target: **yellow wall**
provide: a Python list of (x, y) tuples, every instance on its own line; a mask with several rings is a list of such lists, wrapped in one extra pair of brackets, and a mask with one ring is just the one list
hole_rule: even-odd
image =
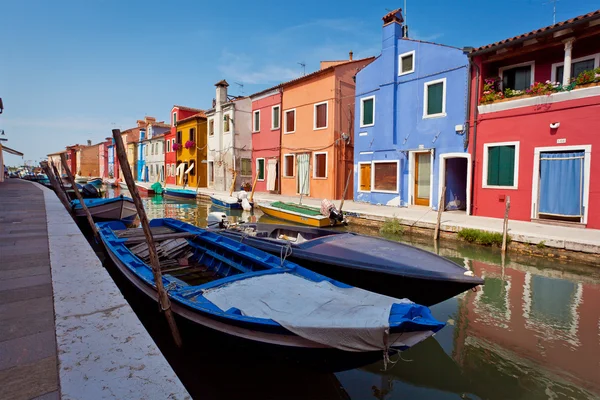
[[(177, 166), (183, 162), (187, 162), (189, 168), (191, 160), (195, 162), (194, 175), (188, 174), (188, 186), (193, 188), (198, 187), (207, 187), (207, 164), (201, 162), (207, 159), (207, 121), (205, 117), (196, 116), (192, 118), (186, 119), (177, 123), (177, 131), (182, 131), (182, 137), (181, 141), (182, 149), (177, 151)], [(185, 144), (190, 138), (190, 130), (195, 128), (195, 146), (190, 149), (185, 149)], [(177, 185), (183, 186), (183, 182), (178, 176), (177, 181)]]

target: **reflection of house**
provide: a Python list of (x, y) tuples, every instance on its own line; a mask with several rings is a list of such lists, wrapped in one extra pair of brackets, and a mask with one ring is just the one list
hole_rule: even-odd
[(177, 157), (175, 172), (177, 185), (183, 185), (185, 182), (188, 186), (195, 187), (207, 187), (207, 165), (205, 161), (207, 153), (207, 120), (204, 112), (200, 112), (188, 117), (178, 120), (176, 126), (177, 130), (176, 137), (176, 142), (181, 144), (180, 148), (176, 151)]
[(229, 97), (227, 91), (228, 84), (224, 79), (216, 84), (216, 95), (214, 108), (206, 111), (208, 126), (208, 151), (207, 158), (208, 166), (207, 170), (208, 186), (218, 190), (229, 190), (233, 176), (233, 171), (237, 172), (235, 188), (239, 188), (241, 182), (250, 180), (252, 176), (251, 162), (252, 158), (252, 142), (251, 123), (252, 105), (249, 97)]
[(473, 272), (485, 279), (485, 284), (478, 293), (468, 293), (458, 312), (454, 353), (454, 359), (467, 370), (482, 367), (469, 364), (474, 362), (473, 351), (487, 352), (488, 362), (494, 362), (491, 354), (500, 359), (508, 357), (512, 354), (519, 354), (525, 364), (532, 362), (543, 367), (550, 374), (556, 375), (566, 382), (600, 394), (600, 383), (598, 379), (598, 361), (600, 357), (600, 345), (597, 334), (600, 317), (600, 289), (597, 284), (579, 283), (553, 276), (549, 273), (532, 267), (525, 271), (472, 261)]
[(468, 58), (461, 49), (402, 37), (402, 20), (401, 10), (395, 10), (384, 16), (382, 51), (381, 56), (356, 74), (356, 100), (354, 117), (356, 129), (354, 158), (355, 162), (355, 200), (396, 206), (419, 205), (438, 208), (442, 186), (446, 186), (444, 209), (466, 209), (470, 199), (470, 156), (466, 151), (464, 136), (468, 74)]
[[(600, 126), (600, 85), (586, 82), (595, 80), (594, 69), (600, 67), (600, 10), (560, 23), (475, 49), (470, 54), (474, 64), (472, 80), (472, 109), (470, 125), (476, 140), (472, 140), (475, 169), (474, 185), (475, 189), (473, 215), (503, 217), (505, 207), (503, 203), (506, 196), (510, 196), (512, 204), (510, 218), (527, 221), (541, 219), (575, 223), (592, 228), (600, 228), (600, 191), (593, 189), (600, 186), (600, 159), (592, 156), (592, 147), (600, 146), (600, 138), (595, 127)], [(588, 71), (589, 79), (580, 73)]]
[[(176, 143), (177, 133), (177, 129), (176, 125), (178, 120), (187, 118), (197, 113), (202, 112), (202, 110), (178, 105), (174, 105), (171, 110), (171, 114), (170, 131), (166, 132), (164, 137), (165, 141), (165, 158), (166, 180), (166, 184), (176, 184), (176, 173), (177, 151), (172, 147)], [(174, 146), (178, 148), (178, 145)]]

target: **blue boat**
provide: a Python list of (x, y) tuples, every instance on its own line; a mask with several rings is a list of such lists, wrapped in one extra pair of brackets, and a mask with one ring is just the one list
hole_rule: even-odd
[[(163, 282), (171, 302), (172, 310), (178, 315), (194, 323), (234, 337), (281, 350), (288, 349), (334, 352), (339, 355), (372, 355), (380, 357), (388, 351), (408, 349), (443, 328), (444, 324), (433, 318), (428, 308), (409, 301), (380, 295), (350, 286), (305, 269), (293, 263), (204, 229), (173, 219), (153, 219), (150, 223), (159, 256)], [(151, 299), (157, 300), (154, 276), (150, 265), (147, 245), (141, 228), (126, 229), (121, 222), (96, 223), (109, 256), (124, 276)]]
[[(232, 196), (216, 195), (210, 195), (211, 203), (217, 206), (228, 209), (242, 209), (242, 201), (236, 197)], [(249, 202), (250, 206), (253, 207), (254, 202)]]
[[(126, 224), (131, 224), (137, 216), (137, 212), (133, 200), (128, 197), (120, 196), (115, 198), (85, 198), (83, 199), (86, 206), (90, 212), (94, 221), (98, 222), (103, 221), (120, 221)], [(86, 218), (85, 213), (79, 201), (80, 200), (72, 200), (71, 205), (74, 215), (79, 218)]]
[(95, 178), (87, 181), (88, 184), (91, 184), (95, 186), (102, 186), (103, 182), (104, 181), (100, 178)]
[(183, 189), (165, 188), (164, 191), (164, 195), (170, 197), (178, 198), (191, 199), (195, 199), (196, 197), (196, 192), (195, 190), (187, 189)]

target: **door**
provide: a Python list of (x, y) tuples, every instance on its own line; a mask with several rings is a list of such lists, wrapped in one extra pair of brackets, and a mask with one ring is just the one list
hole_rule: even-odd
[(309, 162), (310, 156), (307, 152), (302, 154), (298, 154), (297, 159), (297, 190), (298, 194), (309, 195)]
[(267, 164), (266, 184), (268, 192), (269, 191), (275, 191), (277, 186), (277, 159), (268, 159)]
[(584, 160), (585, 154), (583, 150), (573, 152), (540, 152), (540, 163), (539, 206), (538, 214), (540, 218), (569, 220), (575, 222), (581, 222), (584, 214), (583, 198)]
[(368, 164), (359, 164), (359, 175), (360, 173), (359, 179), (360, 185), (359, 190), (368, 192), (371, 191), (371, 165), (370, 163)]
[(430, 179), (431, 167), (431, 156), (429, 152), (424, 153), (415, 153), (414, 163), (415, 161), (414, 169), (415, 173), (414, 182), (414, 204), (418, 205), (429, 206), (430, 204), (430, 191), (431, 183)]

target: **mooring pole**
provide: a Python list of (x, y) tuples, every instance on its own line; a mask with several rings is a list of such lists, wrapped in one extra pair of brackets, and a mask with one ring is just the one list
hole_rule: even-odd
[(347, 179), (342, 197), (340, 204), (339, 211), (341, 212), (343, 207), (345, 198), (349, 184), (350, 177), (354, 174), (350, 173), (348, 173)]
[(121, 138), (121, 133), (119, 129), (113, 129), (112, 132), (114, 138), (116, 153), (121, 167), (122, 173), (136, 208), (148, 246), (150, 261), (155, 283), (157, 289), (159, 305), (164, 312), (174, 341), (177, 347), (182, 347), (182, 340), (172, 312), (170, 300), (164, 287), (159, 260), (149, 223), (136, 185), (134, 181), (130, 166), (127, 160), (127, 154)]
[(434, 240), (438, 240), (440, 231), (442, 213), (444, 209), (446, 188), (445, 185), (442, 189), (442, 191), (438, 205), (438, 211), (437, 220), (434, 233)]
[(503, 228), (502, 249), (502, 253), (503, 255), (506, 251), (507, 247), (508, 223), (508, 219), (510, 208), (510, 196), (506, 196), (505, 215), (504, 214)]
[(99, 239), (99, 235), (96, 227), (90, 212), (86, 205), (82, 196), (78, 188), (73, 175), (68, 165), (65, 154), (61, 152), (60, 156), (62, 165), (73, 188), (76, 196), (79, 201), (82, 208), (94, 235), (96, 239)]
[(231, 184), (230, 190), (229, 197), (232, 197), (235, 186), (235, 183), (237, 175), (237, 171), (234, 170), (233, 173), (232, 186)]
[(256, 172), (256, 176), (253, 183), (252, 188), (251, 194), (249, 200), (249, 202), (252, 202), (254, 193), (255, 192), (255, 188), (258, 178), (258, 169)]
[(48, 177), (53, 188), (57, 196), (61, 202), (65, 207), (70, 214), (72, 214), (72, 211), (70, 203), (65, 193), (59, 184), (51, 168), (49, 167), (48, 162), (44, 161), (40, 163), (40, 165)]

